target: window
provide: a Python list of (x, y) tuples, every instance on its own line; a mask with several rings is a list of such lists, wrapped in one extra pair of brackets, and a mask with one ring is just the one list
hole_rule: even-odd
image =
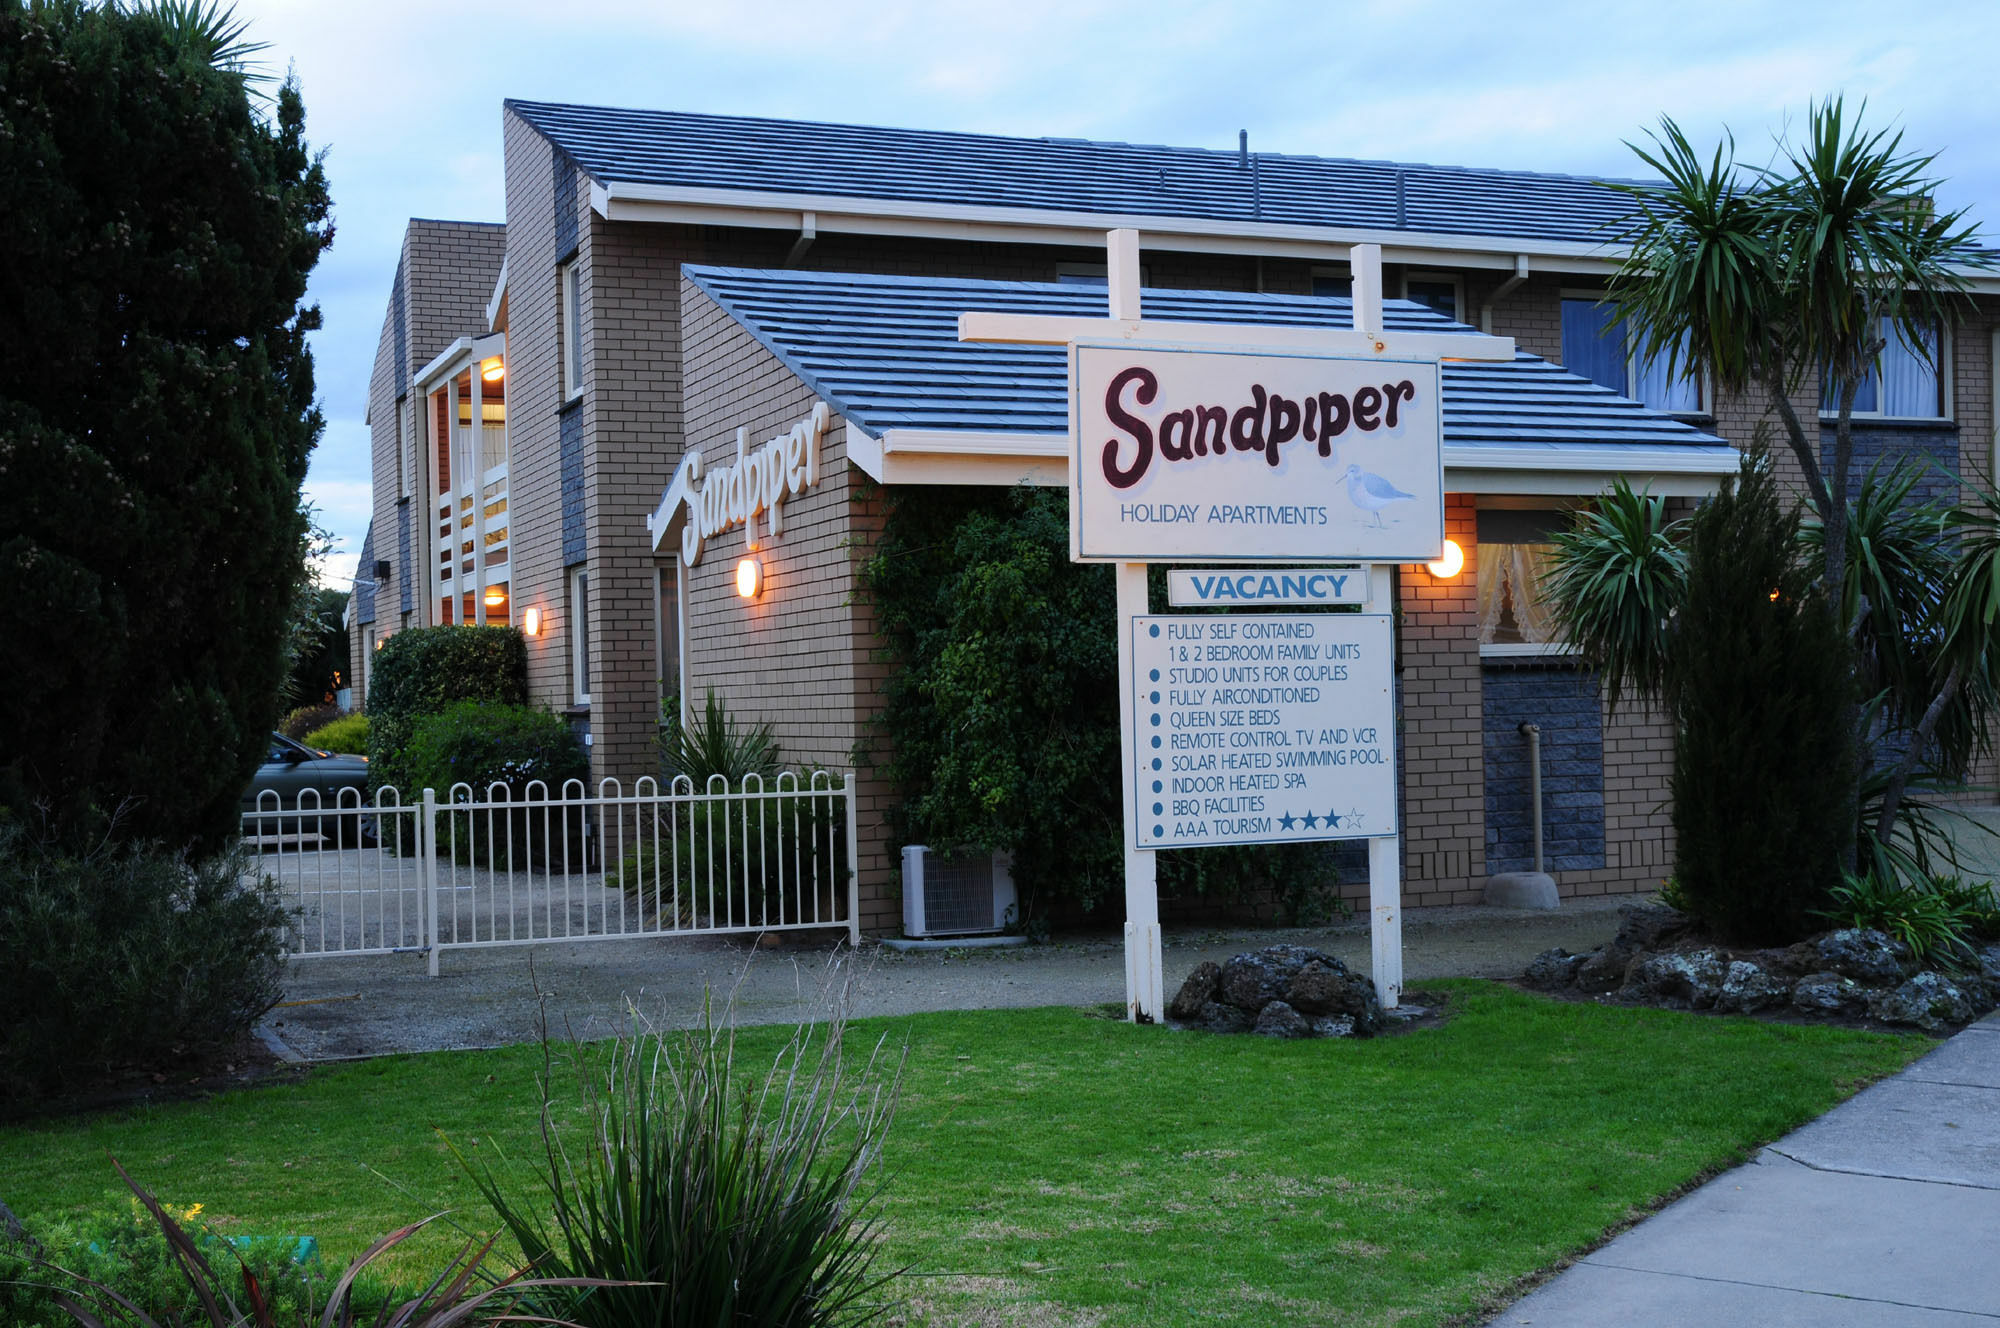
[(587, 566), (579, 565), (571, 570), (569, 577), (569, 608), (572, 627), (570, 657), (573, 702), (578, 705), (590, 705), (590, 614), (588, 601), (589, 577)]
[[(1057, 284), (1092, 286), (1102, 288), (1108, 286), (1108, 270), (1106, 264), (1095, 264), (1062, 262), (1057, 264)], [(1140, 279), (1142, 287), (1150, 285), (1149, 268), (1142, 264), (1140, 271)]]
[(1421, 305), (1448, 318), (1459, 321), (1462, 302), (1459, 279), (1447, 274), (1425, 273), (1411, 273), (1406, 275), (1404, 283), (1404, 298)]
[(565, 401), (579, 397), (583, 390), (583, 365), (581, 323), (580, 274), (578, 264), (573, 260), (558, 267), (561, 327), (560, 333), (563, 396)]
[(395, 412), (396, 428), (395, 442), (397, 470), (397, 497), (410, 498), (412, 481), (412, 454), (413, 444), (410, 427), (410, 406), (408, 397), (397, 400)]
[(1562, 298), (1561, 327), (1564, 365), (1572, 372), (1655, 409), (1673, 413), (1701, 413), (1705, 408), (1700, 381), (1686, 373), (1687, 363), (1683, 356), (1677, 377), (1669, 378), (1668, 357), (1631, 341), (1623, 320), (1595, 295)]
[(1476, 579), (1481, 654), (1492, 656), (1561, 653), (1565, 648), (1549, 612), (1540, 599), (1540, 589), (1553, 548), (1551, 534), (1566, 525), (1568, 513), (1552, 509), (1512, 510), (1482, 510), (1478, 513)]
[[(1943, 339), (1934, 325), (1915, 332), (1914, 340), (1897, 330), (1891, 320), (1884, 317), (1880, 331), (1886, 342), (1874, 370), (1859, 384), (1853, 408), (1853, 414), (1897, 418), (1943, 418), (1947, 412), (1941, 371)], [(1828, 382), (1823, 390), (1822, 414), (1838, 414), (1838, 399), (1834, 385)]]
[(680, 692), (680, 614), (679, 593), (676, 569), (670, 565), (656, 568), (656, 655), (659, 684), (659, 698), (663, 706), (676, 701)]
[(1311, 275), (1311, 294), (1316, 297), (1352, 298), (1352, 275), (1347, 269), (1313, 268)]

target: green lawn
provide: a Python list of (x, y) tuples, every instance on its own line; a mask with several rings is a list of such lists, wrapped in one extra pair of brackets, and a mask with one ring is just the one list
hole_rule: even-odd
[[(914, 1322), (1002, 1324), (1434, 1324), (1471, 1310), (1518, 1278), (1585, 1246), (1650, 1202), (1809, 1118), (1927, 1049), (1922, 1039), (1540, 1000), (1490, 983), (1454, 983), (1445, 1026), (1378, 1041), (1286, 1043), (1146, 1029), (1068, 1009), (941, 1014), (857, 1023), (855, 1044), (885, 1035), (912, 1048), (884, 1208), (890, 1258), (920, 1273), (903, 1284)], [(314, 1234), (337, 1259), (411, 1217), (454, 1206), (475, 1226), (485, 1213), (437, 1138), (498, 1140), (512, 1157), (533, 1152), (536, 1048), (384, 1059), (316, 1072), (307, 1082), (190, 1103), (0, 1132), (0, 1195), (27, 1219), (121, 1201), (109, 1154), (166, 1199), (229, 1215), (236, 1230)], [(747, 1061), (777, 1045), (775, 1030), (750, 1030), (741, 1038)]]

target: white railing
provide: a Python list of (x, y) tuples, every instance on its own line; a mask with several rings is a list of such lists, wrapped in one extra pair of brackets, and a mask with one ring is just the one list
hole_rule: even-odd
[(574, 779), (554, 795), (538, 780), (517, 794), (500, 782), (481, 792), (464, 783), (405, 803), (393, 788), (366, 802), (351, 788), (328, 804), (308, 789), (289, 805), (269, 790), (243, 818), (244, 844), (260, 851), (253, 870), (274, 878), (294, 913), (293, 956), (426, 953), (434, 976), (442, 949), (638, 937), (739, 933), (841, 927), (858, 943), (858, 849), (854, 776), (817, 771), (804, 779), (789, 771), (768, 782), (753, 774), (733, 789), (718, 775), (699, 791), (684, 777), (663, 789), (644, 777), (628, 793), (618, 779), (601, 780), (594, 794)]

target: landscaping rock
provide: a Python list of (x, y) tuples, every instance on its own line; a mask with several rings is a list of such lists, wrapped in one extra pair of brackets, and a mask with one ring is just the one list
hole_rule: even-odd
[(1287, 1039), (1294, 1039), (1312, 1036), (1314, 1031), (1312, 1024), (1289, 1004), (1281, 1000), (1274, 1000), (1266, 1005), (1255, 1020), (1254, 1031), (1259, 1035)]
[(1794, 981), (1780, 973), (1766, 969), (1754, 963), (1740, 960), (1730, 963), (1714, 1002), (1714, 1008), (1719, 1012), (1749, 1013), (1783, 1004), (1791, 998)]
[(1195, 968), (1169, 1006), (1169, 1019), (1178, 1024), (1220, 1032), (1256, 1031), (1283, 1037), (1332, 1036), (1367, 1036), (1379, 1031), (1385, 1021), (1371, 981), (1348, 968), (1338, 957), (1299, 945), (1279, 945), (1234, 956), (1219, 966), (1208, 962)]
[(1727, 965), (1720, 953), (1711, 948), (1692, 951), (1656, 953), (1641, 956), (1630, 965), (1621, 994), (1628, 999), (1648, 999), (1665, 1004), (1701, 1009), (1713, 1007), (1727, 974)]
[(1865, 984), (1878, 986), (1901, 981), (1905, 975), (1908, 949), (1876, 929), (1842, 929), (1827, 933), (1817, 941), (1818, 967), (1847, 976)]
[(1947, 1025), (1969, 1022), (1976, 1014), (1974, 1002), (1962, 988), (1947, 977), (1932, 971), (1922, 971), (1893, 990), (1873, 994), (1867, 1003), (1870, 1015), (1887, 1023), (1916, 1026), (1927, 1031), (1936, 1031)]
[(1632, 961), (1634, 951), (1614, 945), (1606, 946), (1585, 957), (1576, 969), (1575, 985), (1582, 992), (1594, 994), (1614, 991), (1624, 983), (1626, 970)]
[(1797, 977), (1823, 971), (1816, 943), (1809, 940), (1796, 943), (1775, 954), (1771, 965)]
[(1216, 1002), (1208, 1002), (1202, 1006), (1196, 1018), (1188, 1022), (1194, 1026), (1217, 1034), (1236, 1034), (1250, 1032), (1254, 1025), (1254, 1016), (1232, 1005)]
[(1558, 947), (1537, 955), (1526, 968), (1523, 979), (1530, 985), (1545, 990), (1563, 990), (1575, 984), (1578, 972), (1587, 956), (1572, 954), (1564, 948)]
[(1168, 1016), (1171, 1020), (1184, 1023), (1197, 1021), (1203, 1006), (1213, 1001), (1218, 990), (1222, 969), (1213, 961), (1203, 961), (1192, 971), (1168, 1006)]
[(1656, 949), (1685, 932), (1691, 924), (1689, 918), (1674, 908), (1655, 904), (1631, 904), (1620, 909), (1620, 927), (1611, 946), (1630, 952)]
[(1794, 1008), (1808, 1014), (1857, 1014), (1867, 1006), (1868, 990), (1850, 979), (1833, 972), (1816, 972), (1799, 979), (1792, 989), (1791, 1002)]

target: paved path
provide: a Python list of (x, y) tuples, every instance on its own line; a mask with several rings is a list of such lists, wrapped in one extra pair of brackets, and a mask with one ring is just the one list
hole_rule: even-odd
[[(274, 1011), (265, 1024), (292, 1050), (308, 1059), (487, 1046), (534, 1040), (545, 1008), (553, 1032), (603, 1037), (628, 1028), (627, 1002), (657, 1023), (678, 1026), (699, 1019), (704, 989), (734, 994), (735, 1018), (742, 1023), (790, 1022), (810, 1017), (820, 1005), (832, 950), (820, 942), (758, 952), (742, 939), (678, 938), (545, 944), (534, 948), (446, 949), (440, 978), (428, 978), (422, 956), (316, 957), (291, 961), (284, 978), (289, 1004)], [(898, 954), (871, 945), (847, 960), (847, 1009), (858, 1016), (920, 1011), (1120, 1003), (1125, 999), (1122, 940), (1111, 937), (1064, 937), (1056, 944), (1023, 948)], [(1535, 954), (1558, 944), (1578, 951), (1602, 944), (1617, 928), (1616, 910), (1631, 897), (1570, 901), (1557, 911), (1464, 907), (1409, 910), (1405, 915), (1405, 978), (1515, 977)], [(1366, 917), (1333, 927), (1284, 931), (1178, 929), (1168, 934), (1164, 973), (1170, 994), (1197, 963), (1282, 940), (1322, 947), (1366, 972), (1370, 946)]]
[(1705, 1328), (1970, 1328), (2000, 1324), (2000, 1015), (1994, 1015), (1952, 1038), (1893, 1078), (1873, 1086), (1610, 1242), (1491, 1320), (1492, 1328), (1596, 1328), (1600, 1325), (1701, 1325)]

